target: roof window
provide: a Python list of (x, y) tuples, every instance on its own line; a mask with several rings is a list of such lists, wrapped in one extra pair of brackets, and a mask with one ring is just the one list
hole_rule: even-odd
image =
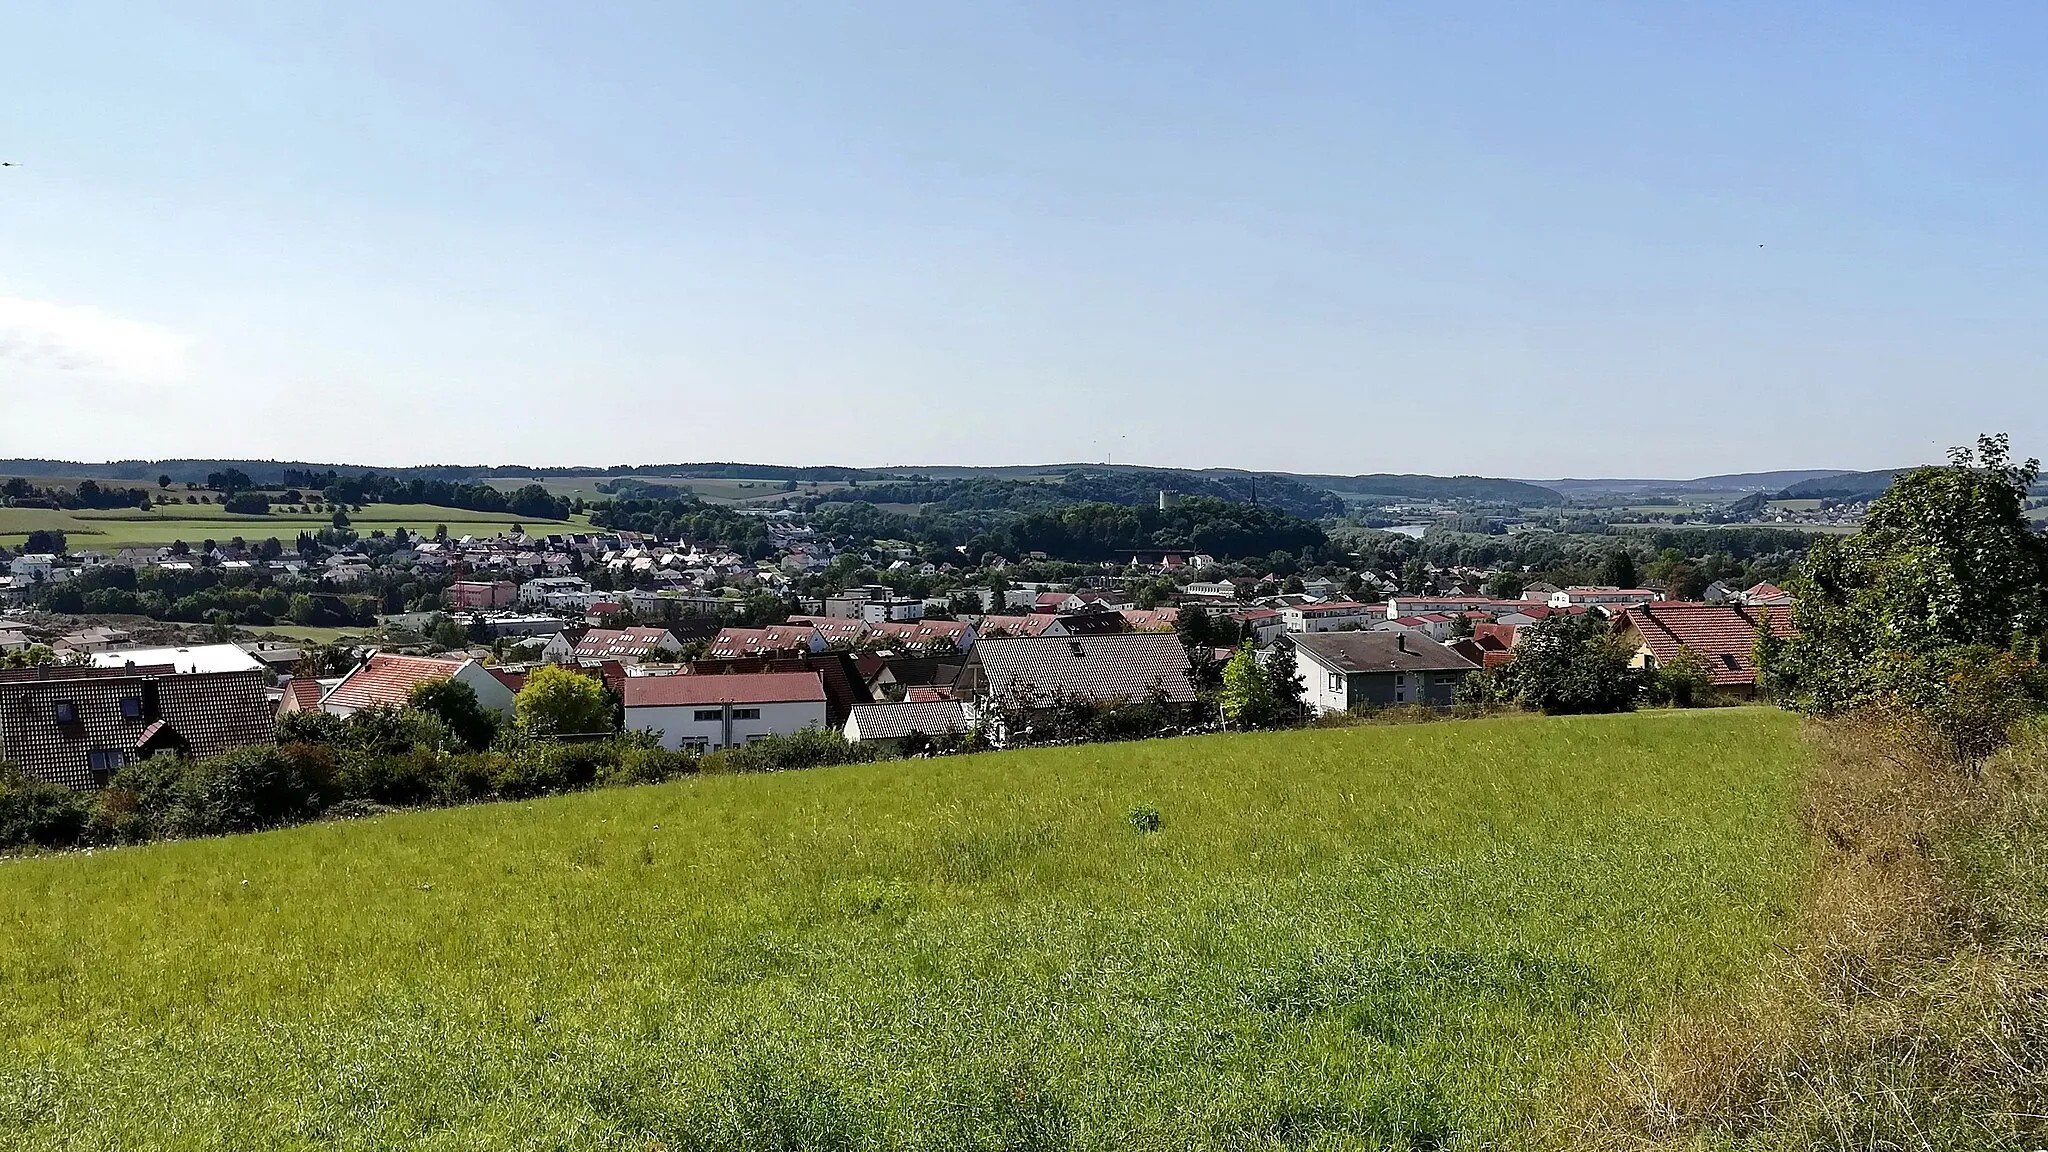
[(79, 715), (77, 702), (65, 700), (56, 702), (55, 707), (55, 722), (61, 726), (79, 724)]

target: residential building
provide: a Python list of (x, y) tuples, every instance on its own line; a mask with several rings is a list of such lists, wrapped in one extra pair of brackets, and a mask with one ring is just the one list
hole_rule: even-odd
[(1345, 711), (1368, 706), (1424, 705), (1443, 708), (1453, 704), (1459, 683), (1479, 667), (1442, 644), (1408, 632), (1371, 631), (1300, 635), (1292, 637), (1304, 683), (1304, 702), (1320, 713)]
[(1270, 608), (1251, 608), (1232, 613), (1230, 618), (1237, 622), (1241, 632), (1250, 635), (1256, 647), (1263, 648), (1269, 645), (1279, 636), (1286, 632), (1286, 619), (1282, 611)]
[(1404, 616), (1375, 623), (1372, 630), (1387, 632), (1398, 632), (1418, 635), (1430, 640), (1441, 643), (1450, 640), (1454, 630), (1454, 618), (1438, 613), (1432, 613), (1424, 616)]
[(849, 650), (859, 647), (869, 634), (871, 627), (857, 617), (844, 617), (825, 615), (794, 615), (784, 622), (791, 625), (807, 625), (815, 629), (824, 640), (828, 648)]
[(584, 598), (591, 595), (592, 588), (588, 581), (576, 576), (545, 576), (529, 580), (519, 586), (518, 597), (523, 603), (553, 607), (558, 606), (554, 598), (559, 597), (574, 601), (573, 606), (580, 608), (588, 605)]
[(790, 735), (804, 729), (826, 727), (826, 695), (818, 672), (786, 672), (629, 677), (624, 686), (625, 728), (655, 733), (664, 749), (703, 752), (738, 747), (769, 735)]
[(572, 647), (572, 659), (578, 663), (614, 660), (627, 664), (680, 656), (684, 650), (682, 645), (667, 628), (636, 626), (622, 629), (590, 628)]
[(122, 629), (106, 626), (92, 626), (69, 633), (59, 638), (53, 646), (56, 650), (78, 653), (96, 653), (127, 644), (132, 638), (130, 633)]
[(955, 687), (960, 695), (978, 700), (993, 698), (1018, 707), (1059, 699), (1078, 699), (1101, 703), (1117, 699), (1142, 700), (1157, 692), (1170, 704), (1191, 705), (1197, 700), (1188, 655), (1176, 636), (1166, 633), (1126, 633), (1111, 635), (1068, 637), (984, 637), (968, 655)]
[(1774, 584), (1764, 582), (1753, 586), (1741, 593), (1740, 598), (1743, 603), (1751, 606), (1790, 607), (1794, 601), (1792, 595), (1784, 589)]
[(344, 718), (362, 709), (376, 707), (397, 709), (407, 706), (412, 691), (421, 684), (439, 680), (453, 680), (471, 686), (480, 705), (509, 719), (514, 709), (514, 694), (474, 659), (451, 659), (378, 653), (341, 679), (321, 700), (321, 710)]
[(1657, 600), (1656, 594), (1647, 589), (1639, 588), (1625, 589), (1608, 586), (1572, 586), (1551, 593), (1548, 604), (1551, 608), (1594, 607), (1614, 609)]
[(1171, 632), (1176, 630), (1179, 618), (1179, 609), (1168, 607), (1153, 609), (1125, 609), (1120, 613), (1125, 620), (1125, 630), (1133, 632)]
[(179, 674), (255, 671), (269, 671), (265, 663), (235, 643), (172, 647), (128, 648), (94, 651), (90, 658), (95, 667), (114, 669), (144, 666), (170, 666)]
[(966, 707), (957, 700), (906, 701), (901, 703), (868, 704), (855, 707), (842, 730), (848, 741), (886, 744), (900, 747), (914, 732), (929, 737), (966, 731), (970, 725)]
[(122, 765), (162, 754), (203, 759), (236, 747), (270, 743), (274, 738), (273, 707), (265, 692), (268, 676), (258, 671), (174, 675), (164, 668), (126, 670), (52, 666), (0, 674), (0, 758), (38, 779), (76, 789), (104, 787)]
[(785, 624), (753, 629), (747, 628), (723, 628), (712, 640), (706, 654), (716, 658), (823, 652), (826, 647), (824, 637), (814, 628), (806, 624)]
[(505, 608), (513, 603), (518, 593), (518, 586), (509, 581), (457, 581), (449, 588), (448, 595), (452, 609), (463, 611), (485, 611)]
[(56, 583), (70, 579), (75, 573), (75, 569), (63, 563), (56, 555), (44, 553), (25, 553), (13, 557), (9, 566), (9, 573), (19, 584)]
[(1309, 633), (1369, 628), (1376, 620), (1385, 619), (1385, 608), (1348, 601), (1329, 601), (1313, 603), (1291, 603), (1281, 610), (1286, 631), (1292, 633)]
[(1673, 660), (1681, 648), (1690, 649), (1704, 659), (1711, 670), (1715, 688), (1743, 696), (1754, 692), (1756, 672), (1751, 659), (1754, 644), (1767, 619), (1773, 634), (1782, 637), (1793, 634), (1790, 608), (1780, 606), (1662, 601), (1624, 608), (1614, 622), (1615, 632), (1635, 648), (1634, 666), (1653, 670)]

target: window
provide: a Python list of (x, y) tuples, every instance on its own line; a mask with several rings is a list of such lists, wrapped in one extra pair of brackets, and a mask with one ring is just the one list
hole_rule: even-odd
[(138, 695), (134, 697), (123, 697), (120, 701), (120, 710), (123, 718), (130, 721), (141, 720), (143, 713), (143, 701)]
[(760, 710), (757, 706), (753, 708), (733, 708), (733, 719), (738, 720), (758, 720), (760, 716)]
[(118, 750), (93, 750), (88, 753), (88, 761), (95, 785), (104, 786), (110, 782), (113, 775), (128, 759), (126, 754)]
[(55, 705), (55, 722), (59, 725), (73, 725), (79, 723), (78, 705), (74, 701), (58, 701)]
[(718, 709), (697, 709), (694, 713), (694, 721), (699, 722), (718, 722), (722, 717), (722, 711)]
[(1329, 673), (1328, 680), (1328, 687), (1330, 691), (1341, 691), (1345, 688), (1344, 679), (1342, 673)]

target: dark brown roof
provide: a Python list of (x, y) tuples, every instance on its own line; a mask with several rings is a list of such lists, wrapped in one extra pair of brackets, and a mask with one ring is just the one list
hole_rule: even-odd
[(1410, 632), (1375, 631), (1294, 634), (1289, 637), (1298, 649), (1334, 671), (1349, 673), (1370, 673), (1436, 671), (1473, 671), (1478, 666), (1446, 646)]
[(978, 642), (969, 660), (978, 662), (986, 689), (995, 695), (1013, 698), (1046, 698), (1057, 696), (1101, 701), (1119, 698), (1138, 700), (1159, 689), (1171, 703), (1192, 703), (1196, 698), (1188, 655), (1176, 636), (1169, 633), (1128, 633), (1103, 636), (999, 638)]
[[(0, 683), (0, 757), (41, 779), (79, 789), (95, 786), (90, 754), (97, 751), (132, 760), (149, 748), (176, 746), (201, 759), (240, 746), (270, 743), (274, 738), (273, 706), (265, 693), (266, 671), (138, 675), (123, 669), (120, 675), (82, 675), (71, 678)], [(74, 705), (76, 723), (57, 724), (57, 705)], [(123, 700), (133, 700), (134, 717), (124, 714)]]
[(860, 705), (853, 710), (852, 718), (858, 725), (859, 739), (866, 740), (900, 739), (915, 731), (930, 735), (966, 730), (964, 705), (956, 701), (934, 701)]

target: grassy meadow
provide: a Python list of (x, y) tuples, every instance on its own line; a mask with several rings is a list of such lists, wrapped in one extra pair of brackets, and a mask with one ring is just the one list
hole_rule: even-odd
[[(70, 510), (0, 507), (0, 544), (17, 548), (32, 530), (62, 530), (72, 551), (116, 549), (128, 545), (165, 545), (181, 540), (194, 544), (204, 539), (225, 540), (238, 535), (252, 542), (275, 536), (289, 546), (300, 531), (315, 532), (331, 524), (330, 514), (288, 514), (244, 515), (227, 513), (218, 505), (167, 503), (144, 510)], [(530, 531), (587, 530), (587, 517), (577, 516), (568, 521), (526, 520), (509, 513), (483, 513), (431, 505), (370, 504), (360, 513), (349, 513), (351, 524), (362, 536), (381, 529), (388, 534), (398, 527), (430, 534), (444, 524), (452, 535), (497, 535), (519, 522)]]
[[(1518, 1147), (1626, 1035), (1746, 982), (1780, 935), (1806, 860), (1793, 814), (1802, 760), (1792, 718), (1770, 709), (1727, 710), (1216, 736), (732, 776), (80, 855), (0, 860), (0, 1148), (1208, 1149)], [(1159, 812), (1157, 832), (1134, 827), (1138, 808)]]

